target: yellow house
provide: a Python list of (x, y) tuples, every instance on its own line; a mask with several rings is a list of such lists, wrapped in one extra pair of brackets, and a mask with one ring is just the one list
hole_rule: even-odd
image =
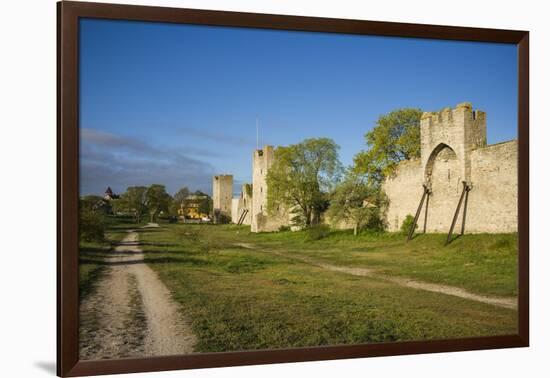
[(204, 201), (208, 201), (208, 196), (204, 195), (189, 195), (182, 202), (178, 211), (178, 215), (182, 216), (188, 219), (196, 219), (207, 218), (208, 214), (201, 211), (201, 207), (204, 203)]

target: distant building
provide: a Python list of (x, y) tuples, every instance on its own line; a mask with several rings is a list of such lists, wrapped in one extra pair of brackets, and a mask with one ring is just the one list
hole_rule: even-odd
[(106, 201), (110, 201), (114, 199), (118, 199), (121, 197), (118, 195), (113, 193), (111, 187), (107, 187), (107, 188), (104, 194), (103, 199)]
[(178, 209), (178, 215), (187, 219), (199, 220), (204, 218), (208, 218), (208, 206), (209, 196), (205, 195), (200, 195), (195, 194), (187, 196), (180, 205), (180, 209)]

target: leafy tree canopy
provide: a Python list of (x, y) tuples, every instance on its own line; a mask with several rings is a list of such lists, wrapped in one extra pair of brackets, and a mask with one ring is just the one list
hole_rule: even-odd
[(174, 202), (176, 202), (178, 206), (184, 201), (186, 197), (190, 195), (191, 191), (187, 188), (189, 187), (183, 187), (177, 191), (174, 195)]
[(374, 128), (365, 134), (365, 138), (368, 149), (359, 153), (354, 158), (354, 173), (366, 175), (373, 184), (380, 185), (385, 178), (392, 175), (397, 165), (401, 161), (420, 157), (420, 120), (422, 113), (421, 109), (411, 108), (404, 108), (393, 111), (388, 114), (379, 117)]
[(327, 214), (331, 222), (336, 225), (342, 222), (353, 225), (355, 236), (361, 228), (368, 227), (378, 229), (383, 228), (382, 213), (385, 204), (384, 197), (378, 187), (369, 184), (365, 176), (361, 176), (349, 171), (342, 183), (339, 184), (331, 195), (330, 204)]
[(211, 197), (205, 193), (199, 190), (194, 191), (194, 195), (199, 196), (204, 198), (200, 201), (198, 211), (203, 214), (211, 214), (213, 206), (213, 201)]
[(274, 162), (267, 174), (267, 182), (269, 189), (267, 194), (268, 202), (268, 211), (272, 213), (282, 206), (288, 208), (296, 215), (295, 224), (306, 227), (319, 223), (321, 213), (327, 206), (327, 195), (338, 181), (342, 171), (342, 166), (338, 157), (339, 146), (330, 138), (316, 138), (314, 139), (307, 139), (300, 143), (284, 147), (278, 147), (274, 152)]
[(126, 192), (121, 195), (120, 199), (116, 201), (117, 211), (121, 210), (122, 211), (127, 212), (133, 215), (136, 223), (140, 223), (142, 219), (143, 215), (145, 215), (147, 211), (147, 201), (146, 197), (147, 187), (143, 186), (133, 186), (127, 188)]
[(106, 207), (106, 203), (103, 197), (95, 195), (87, 195), (80, 198), (79, 203), (80, 208), (93, 211), (102, 210)]
[(161, 212), (168, 212), (170, 206), (173, 200), (171, 196), (167, 193), (164, 185), (154, 184), (147, 188), (145, 195), (147, 206), (150, 216), (150, 221), (153, 222), (157, 219)]

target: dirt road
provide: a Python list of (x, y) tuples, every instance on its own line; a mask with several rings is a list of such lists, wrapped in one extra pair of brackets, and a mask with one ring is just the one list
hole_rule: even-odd
[(173, 301), (167, 288), (159, 279), (154, 271), (142, 261), (144, 256), (139, 245), (139, 233), (132, 230), (112, 252), (112, 256), (106, 258), (107, 270), (101, 277), (94, 291), (80, 304), (80, 358), (84, 360), (146, 356), (156, 356), (191, 353), (196, 340), (188, 321), (183, 317), (177, 304)]

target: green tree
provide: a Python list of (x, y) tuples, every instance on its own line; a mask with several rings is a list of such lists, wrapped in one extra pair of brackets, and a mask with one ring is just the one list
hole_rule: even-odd
[(105, 213), (106, 215), (105, 207), (105, 202), (102, 197), (90, 195), (79, 198), (79, 237), (81, 241), (96, 242), (100, 242), (104, 240), (104, 234), (106, 226)]
[(338, 152), (339, 146), (330, 138), (318, 138), (316, 139), (307, 139), (298, 144), (277, 148), (274, 152), (274, 162), (267, 174), (267, 182), (269, 189), (267, 194), (268, 204), (268, 212), (274, 213), (281, 205), (291, 210), (294, 215), (293, 223), (302, 226), (308, 227), (319, 223), (320, 214), (327, 206), (327, 195), (339, 180), (342, 170), (342, 166), (338, 158)]
[(180, 189), (175, 193), (173, 198), (175, 203), (179, 204), (178, 205), (182, 203), (190, 194), (190, 190), (186, 187), (183, 187)]
[(342, 222), (353, 224), (354, 235), (357, 235), (359, 230), (366, 226), (370, 226), (374, 228), (381, 228), (382, 223), (381, 216), (381, 210), (383, 207), (383, 198), (378, 187), (369, 184), (366, 177), (357, 175), (352, 172), (348, 172), (343, 182), (338, 185), (332, 194), (329, 208), (327, 214), (331, 222), (336, 225)]
[(169, 213), (172, 215), (177, 215), (181, 205), (190, 194), (190, 190), (186, 187), (182, 187), (174, 194), (172, 203), (169, 209)]
[(208, 214), (210, 215), (212, 211), (213, 205), (213, 201), (211, 197), (204, 193), (199, 190), (197, 190), (194, 194), (198, 196), (203, 197), (199, 204), (199, 208), (198, 209), (199, 213)]
[(131, 187), (128, 187), (125, 193), (123, 193), (118, 201), (117, 205), (117, 209), (124, 210), (130, 214), (132, 214), (136, 223), (140, 223), (143, 217), (147, 212), (147, 199), (146, 197), (147, 187), (141, 186), (135, 186)]
[(372, 184), (379, 185), (382, 183), (385, 177), (391, 176), (399, 162), (405, 160), (420, 157), (420, 120), (422, 113), (421, 109), (409, 108), (404, 108), (393, 111), (388, 114), (379, 117), (374, 128), (365, 134), (365, 138), (368, 149), (359, 153), (354, 157), (354, 173), (367, 175)]
[(85, 210), (100, 211), (107, 213), (109, 212), (109, 207), (107, 202), (102, 197), (95, 195), (87, 195), (82, 197), (81, 197), (79, 202), (80, 204), (80, 208)]
[(147, 188), (145, 195), (146, 199), (147, 208), (149, 212), (151, 222), (155, 222), (158, 218), (161, 212), (168, 212), (170, 206), (172, 202), (172, 197), (167, 193), (164, 185), (154, 184)]

